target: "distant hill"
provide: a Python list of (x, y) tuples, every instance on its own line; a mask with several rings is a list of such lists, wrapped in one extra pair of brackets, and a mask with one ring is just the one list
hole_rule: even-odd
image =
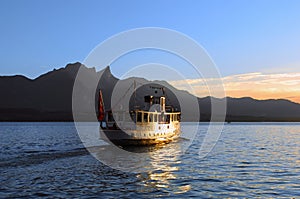
[[(74, 82), (79, 68), (86, 75), (87, 79), (97, 78), (102, 74), (98, 87), (103, 93), (106, 108), (111, 108), (111, 100), (112, 90), (119, 80), (112, 75), (109, 66), (102, 71), (96, 72), (95, 68), (88, 68), (80, 63), (69, 64), (64, 68), (52, 71), (42, 75), (37, 78), (32, 80), (20, 75), (12, 76), (0, 76), (0, 91), (1, 95), (0, 104), (0, 121), (73, 121), (72, 108), (72, 94)], [(256, 100), (248, 97), (242, 98), (233, 98), (227, 97), (227, 110), (226, 121), (300, 121), (300, 105), (287, 100)], [(165, 93), (168, 97), (167, 105), (171, 105), (177, 110), (181, 109), (178, 100), (175, 96), (179, 96), (188, 101), (196, 98), (185, 91), (177, 90), (165, 81), (157, 81), (151, 82), (141, 78), (131, 78), (120, 81), (126, 85), (131, 85), (133, 81), (142, 82), (145, 84), (162, 85), (166, 86)], [(185, 114), (184, 121), (209, 121), (211, 113), (211, 104), (212, 100), (226, 100), (210, 97), (197, 98), (201, 112), (200, 118), (190, 114)], [(142, 87), (137, 97), (136, 105), (142, 106), (142, 96), (150, 92), (146, 87)], [(82, 100), (85, 96), (85, 92), (89, 92), (89, 86), (88, 82), (82, 82)], [(84, 114), (83, 120), (89, 120), (88, 112)], [(130, 107), (134, 106), (131, 98)], [(95, 93), (95, 103), (97, 100), (97, 96)], [(94, 107), (97, 109), (97, 102)], [(84, 110), (84, 102), (82, 105)]]

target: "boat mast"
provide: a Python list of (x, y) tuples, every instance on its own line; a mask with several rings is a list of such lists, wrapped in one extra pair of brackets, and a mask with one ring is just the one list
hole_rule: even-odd
[(136, 81), (134, 79), (134, 110), (136, 107)]

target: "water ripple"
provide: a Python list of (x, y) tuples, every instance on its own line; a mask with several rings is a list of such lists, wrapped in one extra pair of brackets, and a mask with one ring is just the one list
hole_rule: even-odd
[[(269, 124), (236, 124), (226, 125), (219, 141), (212, 152), (205, 159), (199, 159), (197, 154), (204, 137), (198, 136), (184, 155), (176, 151), (189, 140), (181, 140), (169, 145), (162, 150), (149, 150), (152, 154), (152, 171), (135, 174), (122, 172), (108, 167), (91, 156), (82, 145), (73, 125), (69, 123), (2, 123), (0, 127), (1, 143), (0, 166), (0, 198), (28, 198), (39, 197), (52, 198), (56, 197), (61, 198), (152, 198), (237, 198), (295, 198), (300, 197), (300, 186), (299, 182), (300, 174), (300, 150), (300, 126), (292, 124), (287, 125)], [(202, 135), (208, 125), (201, 125), (199, 131)], [(164, 153), (165, 149), (172, 149), (172, 153)], [(101, 149), (93, 148), (95, 152), (101, 153)], [(122, 159), (121, 164), (127, 159)]]

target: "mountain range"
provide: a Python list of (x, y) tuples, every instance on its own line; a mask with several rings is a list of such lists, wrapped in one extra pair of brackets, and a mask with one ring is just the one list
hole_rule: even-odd
[[(179, 111), (183, 108), (176, 97), (181, 96), (179, 97), (188, 101), (196, 99), (197, 105), (200, 111), (200, 115), (193, 114), (193, 110), (189, 115), (189, 107), (185, 105), (186, 113), (183, 117), (183, 121), (210, 121), (211, 117), (211, 106), (212, 102), (223, 102), (227, 104), (226, 121), (234, 122), (249, 121), (300, 121), (300, 104), (283, 99), (276, 100), (272, 99), (268, 100), (257, 100), (249, 97), (239, 98), (233, 98), (229, 97), (221, 99), (212, 97), (197, 98), (186, 91), (179, 90), (173, 87), (165, 81), (151, 81), (141, 78), (132, 78), (120, 80), (113, 76), (108, 66), (101, 71), (96, 72), (95, 68), (89, 68), (79, 63), (72, 63), (63, 68), (52, 71), (42, 75), (35, 79), (30, 79), (24, 76), (19, 75), (11, 76), (0, 76), (0, 90), (1, 94), (0, 105), (0, 121), (73, 121), (72, 106), (72, 100), (73, 88), (77, 74), (79, 70), (86, 76), (88, 80), (99, 78), (101, 76), (97, 89), (101, 89), (104, 97), (104, 102), (106, 109), (111, 109), (111, 97), (115, 86), (120, 82), (125, 85), (132, 85), (133, 82), (140, 82), (145, 85), (161, 85), (167, 89), (163, 90), (168, 97), (167, 104)], [(92, 110), (84, 111), (86, 94), (92, 92), (89, 88), (89, 82), (78, 82), (82, 92), (81, 99), (83, 113), (81, 119), (87, 121), (93, 120), (95, 116), (88, 113)], [(138, 106), (142, 106), (143, 100), (142, 96), (150, 92), (145, 86), (141, 86), (138, 93), (136, 102)], [(98, 95), (95, 93), (95, 99), (92, 103), (95, 109), (97, 110)], [(134, 106), (132, 96), (130, 99), (130, 108)], [(120, 89), (125, 92), (126, 88)]]

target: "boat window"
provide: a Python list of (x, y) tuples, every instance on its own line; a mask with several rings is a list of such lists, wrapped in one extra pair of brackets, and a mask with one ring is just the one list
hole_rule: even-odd
[(143, 113), (139, 112), (137, 114), (137, 122), (142, 122), (142, 114)]
[(148, 122), (148, 113), (144, 113), (144, 122)]
[(151, 113), (149, 113), (149, 122), (153, 122), (153, 116), (155, 116)]
[(170, 123), (170, 115), (166, 115), (166, 123)]
[(160, 123), (164, 122), (164, 119), (162, 115), (160, 115), (162, 114), (158, 115), (158, 120)]

